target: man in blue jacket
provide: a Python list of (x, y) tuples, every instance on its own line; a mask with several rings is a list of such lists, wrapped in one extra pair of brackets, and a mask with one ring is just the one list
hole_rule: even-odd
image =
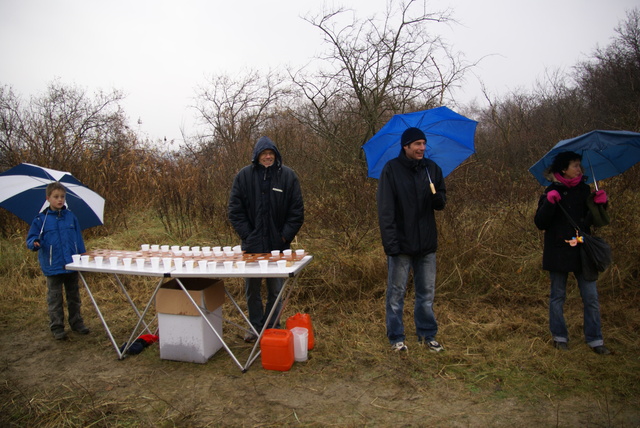
[(402, 147), (399, 156), (387, 162), (380, 175), (377, 194), (379, 224), (384, 250), (387, 256), (388, 270), (388, 279), (386, 299), (386, 326), (388, 339), (393, 351), (407, 351), (403, 321), (404, 302), (409, 272), (413, 269), (415, 296), (414, 318), (418, 342), (434, 352), (442, 351), (443, 347), (435, 340), (438, 328), (433, 309), (435, 289), (436, 267), (437, 233), (434, 211), (444, 209), (446, 201), (446, 190), (441, 168), (433, 161), (424, 157), (426, 146), (426, 136), (420, 129), (411, 127), (404, 131), (401, 138)]
[[(240, 170), (233, 181), (228, 208), (228, 218), (242, 241), (242, 250), (249, 253), (268, 253), (273, 250), (290, 249), (290, 244), (302, 226), (304, 219), (303, 199), (298, 178), (293, 170), (283, 165), (281, 156), (275, 144), (267, 137), (260, 137), (254, 148), (251, 164)], [(266, 278), (268, 295), (266, 309), (263, 305), (261, 294), (262, 278), (245, 278), (245, 287), (249, 316), (249, 320), (257, 332), (261, 331), (283, 285), (282, 278)], [(251, 331), (245, 337), (245, 341), (252, 342), (258, 337)], [(269, 328), (278, 327), (275, 317), (270, 322)], [(275, 314), (279, 313), (281, 305), (276, 308)]]
[(36, 216), (32, 223), (26, 239), (26, 246), (33, 251), (38, 251), (38, 257), (41, 269), (47, 280), (47, 301), (50, 318), (50, 328), (55, 339), (61, 340), (67, 337), (64, 327), (64, 314), (63, 301), (66, 294), (68, 313), (68, 322), (72, 330), (82, 334), (89, 334), (89, 330), (84, 324), (81, 314), (81, 301), (79, 291), (78, 272), (66, 270), (65, 265), (72, 262), (72, 255), (84, 253), (86, 251), (77, 217), (65, 207), (66, 195), (66, 189), (60, 182), (53, 182), (46, 187), (46, 199), (49, 203), (48, 207)]

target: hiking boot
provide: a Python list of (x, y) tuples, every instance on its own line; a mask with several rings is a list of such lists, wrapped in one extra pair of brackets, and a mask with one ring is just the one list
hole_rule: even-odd
[(441, 344), (434, 340), (429, 341), (425, 342), (425, 346), (432, 352), (440, 352), (444, 350), (444, 349)]
[(65, 330), (61, 329), (62, 330), (56, 330), (52, 332), (55, 339), (58, 340), (63, 340), (67, 338), (67, 334)]
[(257, 340), (258, 336), (255, 333), (251, 332), (247, 332), (244, 337), (244, 341), (248, 343), (253, 343)]
[(90, 329), (83, 324), (79, 324), (72, 327), (72, 330), (80, 334), (85, 335), (90, 333)]
[(564, 342), (554, 341), (553, 346), (557, 349), (563, 351), (567, 351), (569, 350), (567, 342)]
[(607, 355), (611, 354), (611, 351), (603, 345), (599, 345), (601, 346), (596, 346), (592, 347), (592, 350), (596, 353), (600, 355)]
[(391, 347), (392, 351), (399, 352), (407, 352), (408, 350), (407, 346), (403, 343), (405, 342), (398, 342), (391, 345)]

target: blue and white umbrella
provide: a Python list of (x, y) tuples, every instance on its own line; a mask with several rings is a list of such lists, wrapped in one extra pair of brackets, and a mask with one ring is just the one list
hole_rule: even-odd
[(597, 188), (596, 180), (601, 180), (618, 175), (622, 173), (640, 161), (640, 132), (595, 130), (577, 137), (560, 141), (536, 163), (528, 169), (540, 183), (546, 186), (552, 184), (544, 174), (558, 153), (572, 150), (582, 156), (582, 163), (588, 177), (587, 183), (595, 183)]
[(103, 224), (103, 216), (105, 200), (99, 195), (85, 186), (68, 172), (50, 169), (27, 163), (22, 163), (0, 174), (0, 207), (4, 208), (16, 215), (24, 221), (30, 224), (38, 213), (48, 206), (46, 199), (46, 188), (49, 183), (57, 181), (64, 185), (67, 190), (66, 201), (67, 208), (75, 214), (83, 230), (95, 226)]

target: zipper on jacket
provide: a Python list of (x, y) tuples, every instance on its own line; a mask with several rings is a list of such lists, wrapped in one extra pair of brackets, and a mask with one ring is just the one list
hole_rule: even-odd
[(49, 250), (49, 263), (50, 267), (52, 263), (52, 257), (53, 247), (54, 246), (50, 245)]

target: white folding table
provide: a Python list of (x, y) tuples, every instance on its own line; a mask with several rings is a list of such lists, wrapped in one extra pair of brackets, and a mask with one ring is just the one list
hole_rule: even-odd
[[(66, 269), (77, 271), (97, 313), (120, 359), (124, 359), (128, 349), (142, 331), (153, 333), (145, 318), (155, 300), (156, 295), (164, 282), (169, 278), (174, 278), (195, 308), (221, 342), (223, 347), (240, 369), (245, 373), (260, 354), (259, 342), (271, 319), (275, 316), (279, 320), (301, 271), (312, 261), (312, 256), (308, 254), (300, 256), (282, 256), (275, 257), (268, 254), (253, 254), (247, 253), (225, 258), (209, 258), (208, 261), (218, 261), (213, 271), (209, 265), (204, 272), (198, 265), (188, 270), (184, 265), (179, 269), (172, 265), (171, 269), (164, 269), (162, 262), (154, 269), (148, 259), (141, 269), (134, 262), (127, 268), (122, 263), (122, 257), (116, 266), (111, 266), (106, 256), (100, 266), (96, 265), (95, 254), (105, 254), (110, 250), (96, 250), (85, 253), (89, 257), (89, 261), (76, 262), (66, 265)], [(225, 287), (225, 293), (248, 326), (248, 330), (238, 326), (246, 331), (251, 331), (258, 336), (246, 362), (242, 364), (204, 314), (205, 308), (200, 307), (190, 294), (180, 278), (251, 278), (284, 278), (283, 286), (261, 332), (256, 331), (234, 298)], [(121, 351), (83, 274), (89, 272), (113, 274), (119, 287), (136, 314), (138, 321)], [(136, 306), (120, 279), (120, 275), (133, 275), (159, 278), (158, 281), (142, 313)], [(118, 252), (122, 255), (137, 255), (149, 259), (149, 255), (138, 252)], [(258, 263), (260, 259), (269, 261), (266, 269), (260, 267)], [(233, 266), (229, 269), (222, 265), (222, 261), (234, 261)], [(277, 265), (275, 259), (287, 260), (286, 266), (282, 267)], [(245, 268), (238, 268), (237, 261), (245, 261)], [(279, 313), (274, 313), (280, 302), (283, 302)]]

